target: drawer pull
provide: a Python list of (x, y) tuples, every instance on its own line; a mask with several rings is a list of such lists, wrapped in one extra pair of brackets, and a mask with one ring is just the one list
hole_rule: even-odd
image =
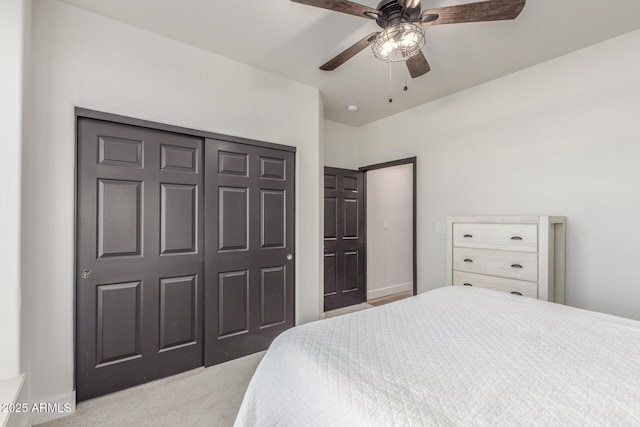
[(468, 283), (464, 283), (463, 286), (474, 286), (472, 284)]
[(464, 262), (471, 263), (473, 263), (473, 260), (466, 258), (468, 259), (464, 259)]
[(523, 268), (522, 265), (518, 264), (512, 264), (511, 267), (514, 268), (522, 269)]
[(511, 240), (516, 240), (520, 241), (523, 240), (522, 237), (518, 236), (515, 236), (511, 237)]
[(516, 291), (512, 291), (511, 294), (516, 295), (522, 296), (522, 293)]
[(474, 237), (470, 234), (466, 234), (462, 237), (467, 238), (471, 238)]

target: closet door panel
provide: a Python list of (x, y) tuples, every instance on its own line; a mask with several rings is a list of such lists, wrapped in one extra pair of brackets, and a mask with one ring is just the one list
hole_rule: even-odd
[(205, 365), (211, 365), (266, 349), (275, 336), (294, 324), (294, 153), (219, 140), (207, 139), (205, 145), (206, 156), (205, 259)]
[(200, 138), (123, 124), (79, 117), (78, 122), (77, 249), (76, 254), (76, 388), (78, 402), (87, 399), (200, 366), (203, 361), (203, 298), (204, 228), (202, 154), (203, 142)]

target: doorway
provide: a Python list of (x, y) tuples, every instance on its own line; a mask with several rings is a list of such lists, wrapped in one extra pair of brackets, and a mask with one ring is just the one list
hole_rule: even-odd
[(416, 179), (416, 157), (366, 166), (355, 170), (325, 167), (324, 189), (324, 312), (339, 313), (379, 305), (417, 294)]
[(365, 249), (366, 259), (366, 302), (373, 305), (379, 305), (417, 294), (416, 213), (416, 157), (359, 168), (365, 173), (365, 207), (366, 241)]

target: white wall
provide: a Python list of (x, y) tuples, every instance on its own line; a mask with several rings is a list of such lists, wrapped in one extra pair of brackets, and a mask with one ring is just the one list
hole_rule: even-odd
[(445, 234), (434, 234), (434, 222), (444, 222), (447, 215), (508, 215), (522, 214), (565, 215), (567, 219), (567, 271), (566, 302), (570, 305), (632, 318), (640, 319), (640, 271), (637, 267), (640, 250), (640, 119), (640, 55), (640, 30), (605, 42), (427, 104), (361, 128), (359, 164), (370, 164), (417, 155), (419, 291), (423, 292), (445, 284)]
[(367, 300), (383, 297), (395, 293), (413, 290), (413, 164), (397, 166), (368, 171), (366, 192), (367, 206)]
[(23, 252), (28, 259), (22, 270), (28, 302), (32, 402), (73, 402), (74, 184), (74, 106), (182, 126), (288, 145), (297, 147), (296, 297), (296, 315), (298, 324), (317, 319), (320, 313), (320, 267), (318, 249), (320, 245), (320, 102), (318, 90), (114, 21), (54, 0), (38, 1), (34, 5), (34, 28), (33, 123), (37, 124), (25, 150)]
[(324, 120), (323, 125), (324, 133), (323, 137), (324, 149), (324, 164), (328, 166), (354, 170), (364, 165), (358, 164), (358, 146), (360, 135), (360, 129), (355, 127), (327, 120)]
[[(324, 105), (322, 95), (319, 98), (319, 142), (320, 146), (319, 155), (319, 166), (318, 170), (319, 178), (318, 188), (319, 218), (319, 222), (318, 226), (322, 237), (324, 234), (323, 230), (324, 224), (324, 170), (325, 158), (326, 136), (326, 129), (324, 115)], [(318, 308), (321, 318), (324, 318), (324, 238), (318, 239), (318, 251), (317, 255), (319, 268), (318, 272), (319, 284), (317, 291), (318, 295)]]
[(30, 25), (24, 10), (28, 10), (25, 0), (3, 0), (0, 4), (0, 94), (0, 234), (2, 241), (0, 248), (0, 269), (2, 276), (0, 283), (0, 380), (17, 376), (20, 372), (20, 321), (21, 299), (20, 270), (20, 229), (21, 195), (21, 156), (23, 133), (23, 86), (25, 29)]

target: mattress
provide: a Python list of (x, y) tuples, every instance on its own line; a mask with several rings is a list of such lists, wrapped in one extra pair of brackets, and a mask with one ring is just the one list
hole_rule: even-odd
[(640, 322), (481, 288), (445, 287), (387, 305), (299, 326), (285, 332), (274, 341), (255, 372), (244, 397), (235, 426), (522, 426), (640, 425)]

